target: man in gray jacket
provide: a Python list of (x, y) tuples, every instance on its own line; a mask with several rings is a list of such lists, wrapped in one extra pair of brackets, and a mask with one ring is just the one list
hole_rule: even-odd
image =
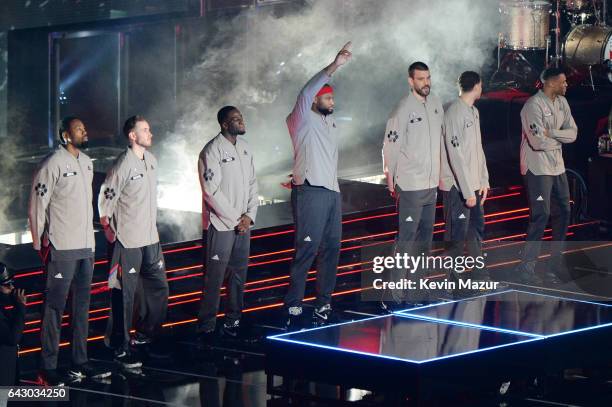
[(108, 241), (113, 244), (113, 250), (109, 275), (109, 285), (111, 289), (111, 310), (105, 338), (107, 345), (115, 349), (115, 360), (125, 368), (139, 368), (141, 363), (130, 351), (130, 333), (133, 317), (135, 295), (140, 281), (142, 285), (143, 309), (138, 313), (143, 316), (136, 330), (148, 340), (157, 335), (166, 317), (168, 297), (168, 287), (164, 259), (156, 225), (157, 213), (157, 159), (146, 149), (152, 146), (152, 135), (148, 122), (141, 116), (132, 116), (125, 121), (123, 132), (129, 143), (128, 148), (119, 155), (108, 172), (98, 198), (98, 205), (101, 223)]
[[(399, 224), (399, 231), (396, 241), (396, 252), (412, 255), (428, 254), (431, 246), (435, 216), (435, 210), (440, 172), (440, 151), (442, 139), (443, 109), (441, 102), (435, 95), (431, 95), (431, 76), (428, 66), (422, 62), (416, 62), (410, 65), (408, 80), (410, 88), (409, 94), (402, 98), (389, 117), (386, 128), (382, 152), (384, 171), (389, 191), (398, 202)], [(391, 293), (393, 301), (383, 304), (383, 308), (389, 309), (399, 305), (406, 299), (405, 292), (393, 289)], [(417, 270), (393, 269), (392, 274), (392, 281), (398, 281), (406, 277), (406, 271), (416, 274)]]
[(29, 218), (34, 250), (38, 251), (45, 267), (46, 277), (45, 299), (41, 330), (42, 360), (39, 382), (49, 385), (58, 385), (63, 382), (57, 370), (61, 324), (67, 296), (72, 287), (73, 306), (71, 315), (72, 341), (72, 366), (69, 371), (70, 379), (79, 380), (85, 377), (100, 378), (110, 375), (109, 370), (99, 369), (87, 361), (87, 341), (91, 282), (93, 273), (95, 248), (92, 199), (93, 161), (80, 150), (85, 147), (88, 141), (86, 129), (82, 121), (75, 117), (67, 117), (62, 120), (59, 132), (61, 146), (42, 161), (33, 181), (29, 206)]
[(551, 266), (545, 278), (551, 283), (558, 283), (557, 273), (561, 263), (561, 256), (570, 216), (570, 198), (562, 151), (563, 144), (575, 142), (578, 130), (565, 95), (567, 87), (566, 75), (559, 68), (547, 68), (540, 77), (544, 85), (543, 89), (527, 100), (521, 112), (522, 130), (522, 140), (520, 150), (520, 168), (527, 190), (530, 212), (530, 218), (527, 233), (527, 241), (518, 270), (524, 283), (542, 283), (541, 279), (535, 275), (535, 266), (540, 251), (541, 241), (550, 215), (552, 214), (552, 250), (553, 257), (550, 261)]
[(461, 74), (458, 80), (459, 98), (448, 106), (444, 115), (444, 135), (445, 141), (443, 145), (440, 183), (439, 187), (443, 194), (445, 227), (445, 239), (448, 243), (448, 256), (461, 256), (467, 241), (469, 256), (480, 256), (485, 223), (483, 206), (487, 198), (489, 187), (489, 180), (486, 159), (483, 151), (478, 110), (474, 105), (475, 101), (480, 98), (482, 91), (482, 83), (478, 72), (466, 71)]
[(325, 324), (331, 315), (331, 298), (335, 285), (340, 246), (342, 212), (340, 191), (337, 178), (339, 130), (332, 115), (335, 106), (332, 87), (327, 84), (336, 70), (351, 59), (350, 41), (338, 53), (333, 62), (309, 80), (300, 93), (292, 111), (286, 120), (294, 149), (294, 165), (291, 198), (295, 227), (295, 252), (290, 273), (290, 286), (284, 300), (287, 317), (287, 327), (294, 330), (302, 315), (302, 304), (308, 271), (318, 253), (319, 259), (317, 269), (316, 299), (313, 316), (315, 324)]
[(243, 304), (243, 296), (247, 273), (250, 248), (250, 229), (255, 221), (258, 204), (258, 192), (253, 157), (250, 147), (242, 137), (247, 132), (241, 112), (234, 106), (226, 106), (219, 110), (217, 118), (222, 131), (205, 145), (199, 156), (198, 169), (203, 199), (203, 243), (205, 242), (205, 261), (204, 286), (197, 327), (202, 345), (210, 345), (214, 334), (222, 284), (227, 274), (228, 280), (228, 297), (223, 333), (231, 337), (238, 335)]

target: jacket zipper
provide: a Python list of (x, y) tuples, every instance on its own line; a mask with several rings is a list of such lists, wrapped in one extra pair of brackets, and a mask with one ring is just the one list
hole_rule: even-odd
[(431, 178), (433, 167), (433, 160), (431, 152), (432, 152), (431, 141), (432, 141), (431, 134), (431, 127), (430, 125), (428, 111), (426, 101), (425, 103), (424, 101), (423, 106), (425, 109), (425, 113), (427, 120), (426, 119), (428, 130), (429, 142), (428, 144), (429, 148), (430, 168), (430, 172), (428, 178), (428, 184), (427, 189), (429, 189), (429, 185), (431, 185)]

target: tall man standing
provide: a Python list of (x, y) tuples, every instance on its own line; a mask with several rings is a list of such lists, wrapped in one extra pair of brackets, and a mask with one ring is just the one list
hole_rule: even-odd
[(141, 116), (132, 116), (125, 121), (123, 132), (129, 143), (128, 148), (120, 154), (108, 172), (98, 198), (100, 218), (108, 241), (114, 245), (110, 268), (109, 281), (111, 288), (111, 310), (106, 333), (106, 343), (115, 349), (115, 360), (126, 368), (140, 367), (141, 363), (130, 351), (130, 330), (132, 325), (135, 293), (140, 279), (142, 284), (144, 309), (142, 320), (136, 330), (150, 339), (157, 335), (166, 317), (168, 297), (168, 283), (166, 277), (165, 264), (156, 224), (157, 210), (157, 159), (147, 150), (152, 144), (152, 135), (148, 122)]
[[(396, 241), (396, 251), (414, 256), (428, 253), (431, 248), (435, 215), (435, 210), (440, 171), (440, 149), (442, 140), (443, 108), (441, 102), (435, 95), (431, 95), (431, 76), (428, 66), (422, 62), (413, 62), (408, 71), (409, 94), (400, 100), (388, 119), (382, 152), (384, 171), (390, 193), (398, 200), (399, 232)], [(383, 302), (383, 308), (389, 309), (399, 305), (407, 298), (402, 290), (391, 290), (392, 301), (388, 303)], [(399, 281), (406, 277), (407, 269), (392, 269), (392, 281)]]
[(522, 130), (522, 140), (520, 150), (520, 169), (526, 185), (530, 211), (530, 218), (527, 233), (527, 241), (518, 270), (522, 281), (526, 283), (541, 283), (535, 272), (535, 266), (540, 250), (541, 242), (548, 219), (552, 215), (552, 251), (551, 267), (545, 278), (554, 284), (559, 282), (556, 271), (561, 264), (561, 255), (570, 218), (570, 198), (569, 189), (562, 152), (562, 145), (576, 141), (578, 130), (565, 95), (568, 86), (565, 74), (559, 68), (548, 68), (542, 74), (543, 89), (527, 100), (521, 112)]
[(87, 377), (100, 378), (110, 375), (109, 371), (95, 367), (87, 359), (87, 344), (90, 291), (94, 265), (95, 243), (94, 238), (92, 196), (93, 161), (80, 150), (85, 147), (88, 141), (85, 125), (79, 118), (70, 116), (63, 119), (59, 131), (60, 147), (44, 159), (34, 177), (29, 204), (29, 218), (34, 250), (38, 251), (45, 267), (46, 279), (45, 297), (41, 331), (42, 359), (39, 381), (47, 385), (57, 385), (64, 383), (57, 370), (61, 324), (67, 296), (72, 286), (72, 310), (71, 314), (72, 342), (72, 366), (69, 371), (70, 378), (77, 380)]
[(440, 187), (443, 195), (445, 226), (445, 239), (449, 244), (449, 256), (461, 256), (467, 241), (468, 253), (473, 257), (480, 256), (485, 223), (483, 206), (487, 198), (489, 187), (489, 179), (486, 160), (483, 150), (478, 109), (473, 105), (482, 95), (482, 83), (479, 73), (467, 71), (461, 74), (458, 80), (459, 96), (447, 109), (444, 116), (444, 128), (445, 142), (442, 149), (442, 157)]
[(250, 248), (250, 229), (255, 221), (258, 204), (258, 192), (254, 163), (250, 147), (244, 139), (237, 136), (242, 136), (247, 132), (241, 112), (236, 107), (226, 106), (219, 110), (217, 117), (221, 130), (218, 135), (205, 145), (199, 156), (198, 169), (203, 199), (203, 242), (205, 242), (205, 258), (204, 295), (201, 302), (197, 328), (202, 344), (210, 344), (214, 334), (222, 284), (227, 274), (228, 280), (228, 300), (223, 332), (230, 337), (236, 337), (239, 330)]
[(308, 81), (298, 96), (295, 106), (286, 121), (294, 149), (294, 165), (291, 198), (295, 227), (295, 252), (290, 273), (290, 285), (284, 301), (287, 312), (287, 327), (293, 329), (302, 314), (302, 305), (308, 271), (318, 253), (315, 309), (313, 314), (314, 322), (320, 324), (327, 322), (331, 313), (331, 296), (335, 285), (340, 246), (342, 213), (340, 192), (337, 176), (339, 129), (331, 116), (335, 106), (332, 87), (327, 84), (336, 70), (350, 60), (352, 54), (350, 41), (339, 52), (333, 62)]

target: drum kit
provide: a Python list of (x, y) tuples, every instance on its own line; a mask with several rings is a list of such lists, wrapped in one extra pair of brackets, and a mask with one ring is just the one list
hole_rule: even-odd
[[(612, 84), (612, 27), (606, 25), (607, 9), (607, 0), (557, 0), (552, 2), (541, 0), (501, 0), (499, 7), (501, 19), (501, 31), (499, 35), (497, 70), (492, 78), (492, 83), (509, 85), (515, 87), (529, 87), (535, 84), (542, 69), (550, 66), (565, 67), (571, 84), (588, 83), (595, 90), (595, 83)], [(551, 21), (554, 27), (551, 31)]]

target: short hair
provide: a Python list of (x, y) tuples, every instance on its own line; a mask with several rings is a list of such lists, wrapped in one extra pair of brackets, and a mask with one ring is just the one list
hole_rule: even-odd
[(481, 82), (481, 77), (477, 72), (471, 71), (464, 71), (459, 77), (457, 82), (459, 87), (462, 92), (469, 92), (474, 89), (477, 84)]
[(143, 116), (139, 115), (135, 115), (130, 117), (125, 121), (123, 128), (123, 133), (125, 137), (129, 139), (129, 133), (133, 131), (135, 129), (137, 122), (146, 121), (146, 120)]
[(63, 138), (63, 133), (65, 132), (69, 132), (70, 130), (71, 123), (76, 120), (81, 120), (76, 116), (66, 116), (61, 120), (58, 133), (61, 144), (65, 144), (65, 140)]
[(222, 125), (227, 119), (227, 118), (232, 111), (238, 110), (236, 107), (228, 105), (223, 107), (219, 110), (217, 114), (217, 118), (219, 125)]
[(550, 79), (553, 78), (557, 77), (560, 75), (565, 73), (563, 69), (554, 67), (553, 67), (545, 69), (541, 74), (540, 77), (541, 82), (545, 82)]
[(429, 71), (429, 68), (425, 63), (419, 61), (412, 63), (409, 67), (408, 72), (410, 77), (413, 78), (414, 76), (414, 72), (415, 70), (424, 71)]

